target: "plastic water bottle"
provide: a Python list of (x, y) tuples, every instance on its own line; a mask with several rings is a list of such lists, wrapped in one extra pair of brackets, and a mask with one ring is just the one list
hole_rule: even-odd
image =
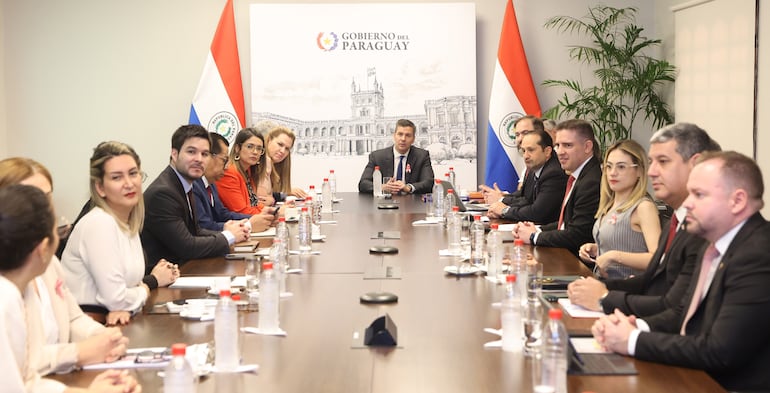
[(471, 240), (471, 256), (470, 260), (473, 265), (478, 266), (484, 263), (485, 251), (484, 245), (485, 239), (484, 240), (485, 232), (484, 226), (480, 219), (482, 217), (477, 215), (478, 216), (474, 216), (474, 221), (471, 226), (470, 230)]
[(220, 290), (220, 298), (217, 304), (215, 314), (215, 365), (218, 371), (232, 371), (236, 369), (240, 363), (238, 339), (239, 333), (237, 308), (236, 305), (230, 297), (230, 289)]
[(299, 242), (299, 249), (301, 253), (309, 253), (312, 248), (312, 220), (307, 206), (303, 206), (300, 215), (298, 224)]
[(543, 343), (541, 363), (541, 376), (540, 381), (536, 383), (534, 391), (539, 393), (544, 392), (567, 393), (567, 343), (568, 337), (566, 329), (562, 321), (562, 309), (551, 309), (548, 314), (550, 319), (543, 332)]
[(448, 219), (448, 214), (452, 212), (452, 208), (455, 206), (454, 191), (453, 189), (448, 189), (447, 192), (444, 202), (444, 208), (446, 212), (445, 215)]
[(516, 275), (508, 275), (506, 278), (506, 286), (505, 297), (501, 303), (502, 348), (504, 351), (517, 352), (522, 352), (524, 342), (523, 325), (521, 317), (521, 303), (519, 295), (515, 289)]
[(528, 278), (526, 252), (522, 238), (514, 240), (514, 246), (511, 253), (511, 264), (510, 262), (511, 271), (517, 275), (517, 286), (521, 300), (526, 303), (527, 295), (527, 288)]
[(448, 250), (450, 254), (458, 256), (462, 255), (461, 237), (462, 235), (462, 218), (459, 212), (459, 207), (455, 205), (447, 218), (448, 246)]
[(379, 166), (375, 166), (373, 174), (373, 196), (378, 197), (382, 196), (382, 174)]
[(440, 179), (435, 179), (435, 183), (432, 189), (433, 201), (434, 215), (436, 219), (440, 221), (444, 219), (445, 212), (444, 207), (444, 192), (442, 184)]
[(314, 198), (318, 197), (317, 196), (315, 189), (315, 186), (313, 185), (309, 185), (309, 187), (307, 193), (310, 197)]
[(322, 199), (321, 212), (324, 213), (332, 213), (332, 193), (329, 179), (325, 177), (322, 186), (322, 196), (321, 201)]
[(449, 167), (448, 180), (453, 186), (453, 187), (458, 188), (458, 186), (456, 182), (456, 175), (453, 167)]
[(502, 237), (498, 230), (499, 225), (496, 222), (491, 225), (491, 230), (487, 236), (487, 246), (489, 257), (487, 263), (487, 277), (491, 279), (497, 280), (499, 275), (502, 273)]
[(289, 232), (285, 217), (279, 217), (278, 222), (276, 226), (276, 238), (280, 239), (282, 244), (284, 248), (284, 255), (288, 256), (289, 244)]
[(196, 391), (196, 382), (194, 373), (190, 364), (185, 357), (186, 353), (186, 344), (182, 343), (176, 343), (171, 346), (171, 350), (172, 358), (165, 370), (165, 374), (163, 382), (164, 387), (163, 391), (167, 393), (187, 393)]
[(279, 329), (279, 305), (280, 293), (279, 282), (274, 269), (274, 264), (271, 262), (264, 262), (262, 270), (262, 275), (260, 279), (260, 287), (259, 308), (258, 327), (260, 331), (267, 332), (274, 331)]
[(288, 268), (288, 259), (284, 251), (285, 247), (282, 243), (281, 239), (275, 236), (270, 251), (270, 260), (272, 261), (274, 273), (278, 279), (280, 286), (280, 292), (286, 292), (286, 282), (285, 273)]
[(332, 197), (333, 201), (337, 199), (337, 191), (336, 184), (337, 186), (336, 180), (335, 169), (334, 171), (333, 169), (329, 171), (329, 177), (328, 177)]

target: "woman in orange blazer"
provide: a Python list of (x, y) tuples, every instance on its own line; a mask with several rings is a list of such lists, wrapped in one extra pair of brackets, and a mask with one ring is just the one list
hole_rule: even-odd
[(263, 210), (264, 206), (259, 200), (257, 192), (259, 181), (265, 177), (266, 164), (265, 159), (265, 143), (262, 135), (252, 128), (244, 128), (237, 135), (229, 156), (232, 163), (225, 171), (224, 175), (216, 184), (220, 198), (227, 209), (235, 212), (247, 214), (258, 214)]

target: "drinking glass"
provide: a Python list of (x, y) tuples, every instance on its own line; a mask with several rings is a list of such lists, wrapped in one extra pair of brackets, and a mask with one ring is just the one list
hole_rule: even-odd
[(383, 195), (387, 195), (391, 194), (391, 193), (386, 186), (389, 183), (394, 179), (391, 177), (383, 177), (382, 182), (383, 180), (383, 184), (382, 191)]
[(527, 279), (527, 298), (530, 300), (539, 300), (542, 291), (543, 273), (543, 264), (538, 262), (534, 258), (526, 261)]
[(524, 325), (525, 341), (525, 356), (539, 357), (542, 344), (541, 338), (542, 336), (543, 312), (543, 308), (540, 299), (526, 299), (522, 305), (522, 317)]
[(245, 267), (244, 274), (246, 282), (246, 292), (250, 294), (251, 293), (258, 291), (259, 285), (259, 279), (261, 263), (261, 257), (259, 256), (249, 254), (245, 258)]

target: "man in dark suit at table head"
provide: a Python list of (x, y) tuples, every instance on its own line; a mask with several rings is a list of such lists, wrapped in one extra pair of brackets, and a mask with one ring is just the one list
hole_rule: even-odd
[(687, 231), (706, 239), (708, 246), (702, 251), (690, 285), (679, 309), (664, 310), (665, 322), (652, 330), (641, 318), (629, 317), (619, 311), (595, 321), (592, 331), (597, 340), (608, 349), (644, 360), (704, 370), (729, 391), (770, 391), (770, 373), (766, 372), (770, 361), (770, 288), (770, 262), (766, 259), (770, 252), (770, 225), (759, 212), (763, 205), (763, 183), (761, 171), (754, 160), (736, 152), (705, 153), (700, 162), (693, 168), (687, 183), (689, 195), (682, 205), (687, 209)]
[(157, 261), (162, 258), (181, 264), (191, 259), (203, 258), (226, 255), (233, 243), (248, 240), (250, 232), (245, 224), (246, 220), (226, 224), (221, 232), (200, 228), (195, 217), (195, 199), (192, 192), (193, 182), (204, 175), (205, 165), (210, 157), (210, 142), (208, 131), (200, 125), (183, 125), (173, 133), (170, 163), (149, 186), (144, 194), (146, 208), (144, 227), (141, 234), (141, 238), (147, 257), (147, 272), (152, 270), (152, 261)]
[(529, 221), (539, 224), (546, 224), (557, 220), (564, 194), (567, 178), (553, 150), (553, 142), (549, 134), (542, 130), (538, 130), (529, 133), (522, 138), (519, 150), (522, 152), (527, 169), (527, 175), (521, 188), (515, 193), (505, 196), (497, 189), (492, 189), (482, 186), (491, 203), (487, 213), (490, 218), (501, 218), (514, 221)]
[(229, 162), (228, 154), (229, 144), (223, 136), (217, 133), (210, 132), (209, 136), (212, 143), (209, 161), (205, 166), (204, 176), (194, 181), (193, 186), (193, 192), (196, 204), (196, 217), (200, 227), (215, 231), (222, 231), (227, 221), (239, 221), (247, 218), (251, 226), (251, 230), (255, 232), (261, 232), (269, 228), (275, 217), (272, 209), (264, 209), (260, 214), (250, 215), (230, 211), (223, 204), (219, 197), (215, 182), (222, 178)]
[(602, 310), (607, 314), (617, 308), (625, 313), (645, 317), (656, 314), (668, 308), (677, 307), (689, 284), (697, 259), (705, 240), (684, 230), (686, 210), (682, 205), (688, 194), (686, 183), (692, 169), (702, 153), (709, 151), (720, 151), (720, 146), (703, 130), (693, 123), (677, 123), (662, 128), (652, 136), (648, 155), (650, 162), (648, 172), (656, 200), (661, 200), (674, 209), (674, 213), (670, 219), (662, 223), (663, 230), (656, 250), (644, 274), (625, 279), (615, 279), (602, 282), (592, 278), (577, 280), (568, 286), (569, 299), (574, 303), (593, 310)]
[(397, 122), (393, 135), (394, 145), (389, 147), (371, 152), (369, 156), (369, 160), (361, 176), (358, 187), (360, 193), (373, 193), (373, 172), (375, 166), (379, 166), (383, 177), (392, 177), (390, 184), (383, 184), (383, 190), (392, 193), (422, 194), (431, 192), (434, 182), (434, 174), (431, 164), (430, 156), (428, 151), (414, 146), (416, 127), (412, 121), (400, 118)]
[(528, 221), (518, 223), (513, 232), (515, 238), (523, 239), (525, 243), (541, 246), (561, 247), (569, 250), (576, 255), (580, 246), (585, 243), (593, 241), (592, 230), (599, 201), (601, 175), (600, 152), (591, 124), (584, 120), (574, 119), (558, 123), (556, 130), (555, 150), (562, 169), (570, 174), (568, 178), (558, 220), (540, 227)]

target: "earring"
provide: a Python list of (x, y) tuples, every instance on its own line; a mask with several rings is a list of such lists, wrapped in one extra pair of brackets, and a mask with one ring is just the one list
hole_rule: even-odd
[(238, 155), (236, 155), (233, 159), (234, 161), (238, 161), (240, 160), (240, 156)]

